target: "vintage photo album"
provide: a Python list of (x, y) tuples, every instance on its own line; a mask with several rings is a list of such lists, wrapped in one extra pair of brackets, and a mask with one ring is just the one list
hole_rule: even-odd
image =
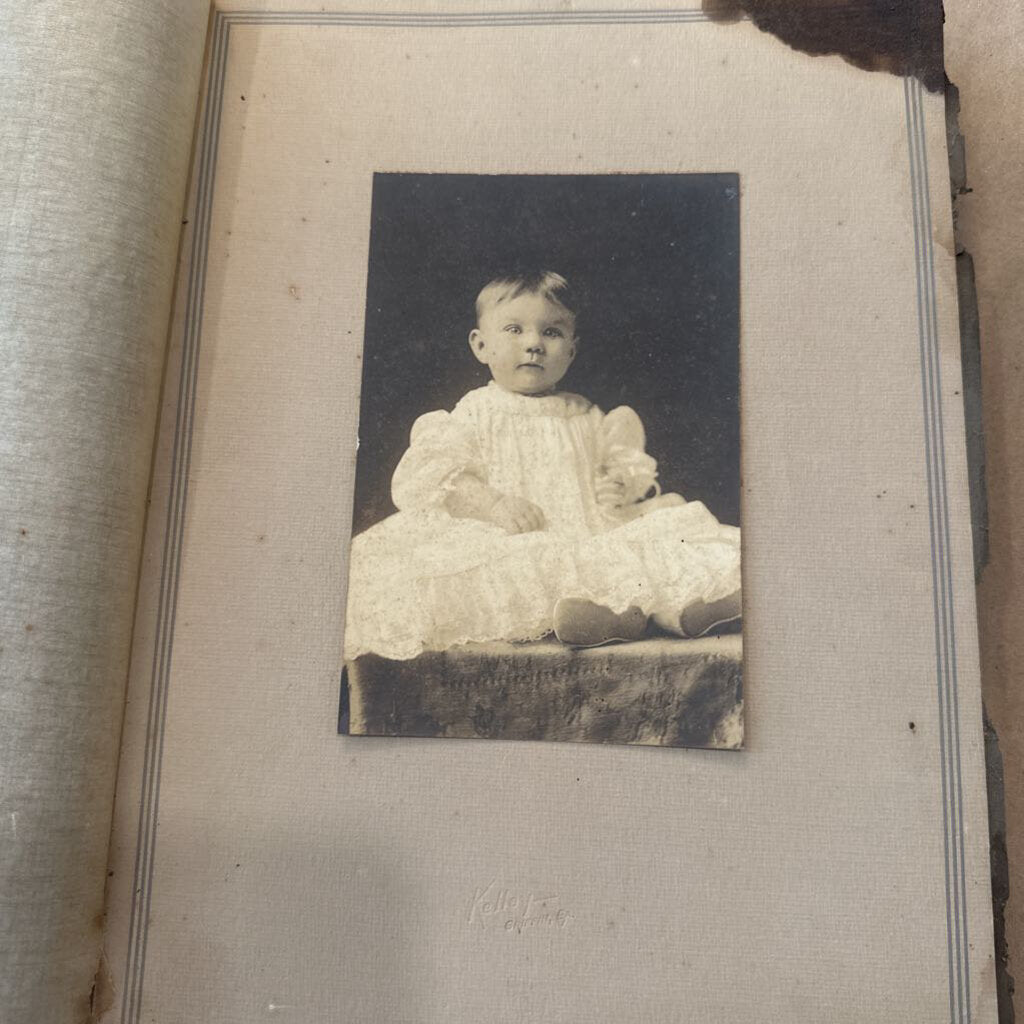
[(981, 714), (944, 100), (932, 68), (805, 47), (722, 5), (367, 4), (358, 9), (219, 4), (209, 23), (155, 441), (117, 780), (95, 1019), (114, 1024), (262, 1021), (446, 1024), (492, 1022), (995, 1022), (995, 991)]

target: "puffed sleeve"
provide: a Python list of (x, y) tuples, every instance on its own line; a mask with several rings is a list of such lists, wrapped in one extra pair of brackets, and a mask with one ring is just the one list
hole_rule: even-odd
[(641, 421), (635, 410), (622, 405), (605, 414), (602, 424), (602, 439), (601, 462), (604, 472), (624, 485), (624, 498), (627, 503), (636, 502), (660, 493), (660, 487), (657, 481), (657, 463), (645, 450), (645, 432)]
[(455, 480), (462, 474), (467, 472), (485, 481), (485, 474), (472, 425), (445, 411), (435, 411), (420, 416), (415, 422), (411, 431), (410, 444), (394, 473), (392, 480), (392, 500), (399, 510), (440, 506), (446, 498)]

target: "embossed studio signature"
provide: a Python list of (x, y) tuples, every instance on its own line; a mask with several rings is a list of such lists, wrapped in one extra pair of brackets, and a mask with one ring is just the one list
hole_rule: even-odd
[(560, 898), (558, 894), (542, 893), (499, 886), (496, 879), (486, 886), (475, 888), (469, 907), (467, 921), (469, 925), (485, 929), (499, 929), (511, 934), (543, 930), (560, 931), (567, 928), (574, 916), (560, 903)]

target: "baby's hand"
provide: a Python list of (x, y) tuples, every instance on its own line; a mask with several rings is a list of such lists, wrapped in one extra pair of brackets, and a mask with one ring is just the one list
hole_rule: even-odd
[(595, 493), (597, 502), (605, 507), (620, 508), (625, 504), (625, 482), (606, 474), (597, 477), (595, 483)]
[(543, 513), (535, 504), (523, 498), (508, 495), (504, 495), (495, 502), (488, 515), (490, 521), (512, 535), (542, 530), (545, 524)]

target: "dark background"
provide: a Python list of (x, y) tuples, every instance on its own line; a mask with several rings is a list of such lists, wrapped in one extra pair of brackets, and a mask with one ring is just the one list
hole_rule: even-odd
[(530, 264), (565, 275), (580, 300), (577, 357), (560, 387), (583, 395), (607, 411), (620, 404), (634, 407), (646, 427), (648, 451), (658, 460), (662, 488), (705, 503), (721, 521), (739, 526), (739, 182), (736, 174), (664, 175), (508, 176), (415, 174), (378, 174), (374, 177), (354, 522), (358, 533), (393, 512), (389, 480), (407, 445), (413, 420), (426, 411), (452, 408), (464, 393), (489, 381), (489, 371), (471, 355), (466, 337), (475, 325), (474, 301), (482, 286), (507, 268)]

